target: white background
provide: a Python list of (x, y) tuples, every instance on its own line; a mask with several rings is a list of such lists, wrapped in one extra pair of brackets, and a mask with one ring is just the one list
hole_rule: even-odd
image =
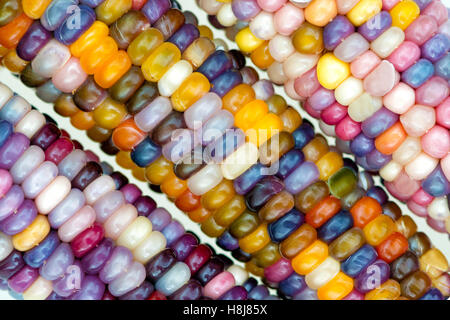
[[(114, 158), (103, 153), (100, 149), (97, 143), (91, 141), (83, 131), (78, 130), (71, 125), (68, 118), (64, 118), (55, 113), (52, 105), (41, 101), (35, 94), (33, 89), (28, 88), (21, 83), (19, 79), (10, 74), (5, 68), (0, 68), (0, 79), (18, 94), (22, 96), (41, 111), (46, 113), (55, 119), (61, 127), (68, 131), (71, 137), (81, 142), (84, 147), (95, 152), (103, 161), (107, 161), (114, 169), (123, 173), (129, 178), (130, 182), (134, 183), (140, 187), (146, 195), (153, 197), (160, 207), (164, 207), (178, 220), (185, 226), (186, 230), (192, 231), (199, 237), (202, 242), (207, 243), (214, 247), (217, 253), (223, 253), (230, 257), (230, 255), (215, 244), (214, 240), (204, 235), (200, 229), (199, 225), (190, 221), (188, 217), (176, 208), (174, 204), (167, 199), (164, 195), (155, 193), (148, 188), (147, 184), (138, 181), (133, 177), (129, 171), (121, 168), (116, 164)], [(414, 214), (409, 214), (418, 225), (418, 230), (426, 233), (431, 239), (433, 244), (441, 250), (450, 261), (450, 244), (448, 235), (438, 233), (429, 227), (423, 218), (416, 217)], [(210, 26), (207, 20), (206, 14), (197, 7), (194, 0), (179, 0), (183, 10), (188, 10), (194, 12), (197, 16), (200, 24), (206, 25)], [(290, 105), (300, 111), (302, 117), (309, 119), (315, 126), (318, 131), (318, 122), (301, 109), (298, 103), (285, 95), (281, 87), (277, 87), (275, 92), (284, 96)], [(219, 30), (213, 29), (214, 35), (218, 38), (225, 40), (230, 48), (238, 48), (235, 44), (227, 40), (223, 31)], [(0, 291), (0, 299), (13, 299), (8, 293)], [(409, 211), (404, 204), (399, 203), (404, 213)], [(261, 79), (267, 79), (267, 76), (263, 72), (259, 72)], [(450, 0), (442, 0), (448, 8), (450, 4)], [(328, 138), (330, 144), (334, 145), (334, 139)], [(247, 59), (249, 65), (252, 65), (250, 59)], [(376, 180), (380, 186), (379, 179)]]

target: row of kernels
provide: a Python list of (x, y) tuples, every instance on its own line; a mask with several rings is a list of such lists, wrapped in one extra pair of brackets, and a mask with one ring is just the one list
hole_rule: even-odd
[[(144, 220), (139, 220), (139, 218), (134, 222), (128, 225), (125, 230), (119, 237), (117, 240), (119, 244), (134, 248), (138, 242), (136, 237), (142, 240), (142, 234), (148, 234), (148, 230), (149, 228), (145, 226), (150, 224), (150, 220), (140, 217)], [(92, 186), (95, 182), (96, 185), (103, 184), (98, 180), (103, 177), (97, 178), (96, 180), (94, 176), (92, 183), (85, 189), (96, 189)], [(147, 221), (147, 223), (141, 223), (137, 224), (138, 221), (143, 222)], [(157, 253), (158, 249), (156, 252), (153, 247), (152, 252)], [(108, 225), (108, 219), (105, 223), (105, 226)], [(101, 196), (97, 194), (96, 199)], [(95, 204), (94, 202), (94, 207), (99, 207)], [(142, 229), (142, 224), (144, 224), (144, 228)], [(86, 186), (86, 182), (82, 185)], [(243, 282), (242, 278), (239, 282)], [(238, 272), (237, 276), (239, 275), (239, 271), (235, 271)], [(135, 232), (139, 230), (141, 232)], [(80, 188), (84, 189), (83, 187)], [(244, 279), (245, 281), (245, 276)]]

